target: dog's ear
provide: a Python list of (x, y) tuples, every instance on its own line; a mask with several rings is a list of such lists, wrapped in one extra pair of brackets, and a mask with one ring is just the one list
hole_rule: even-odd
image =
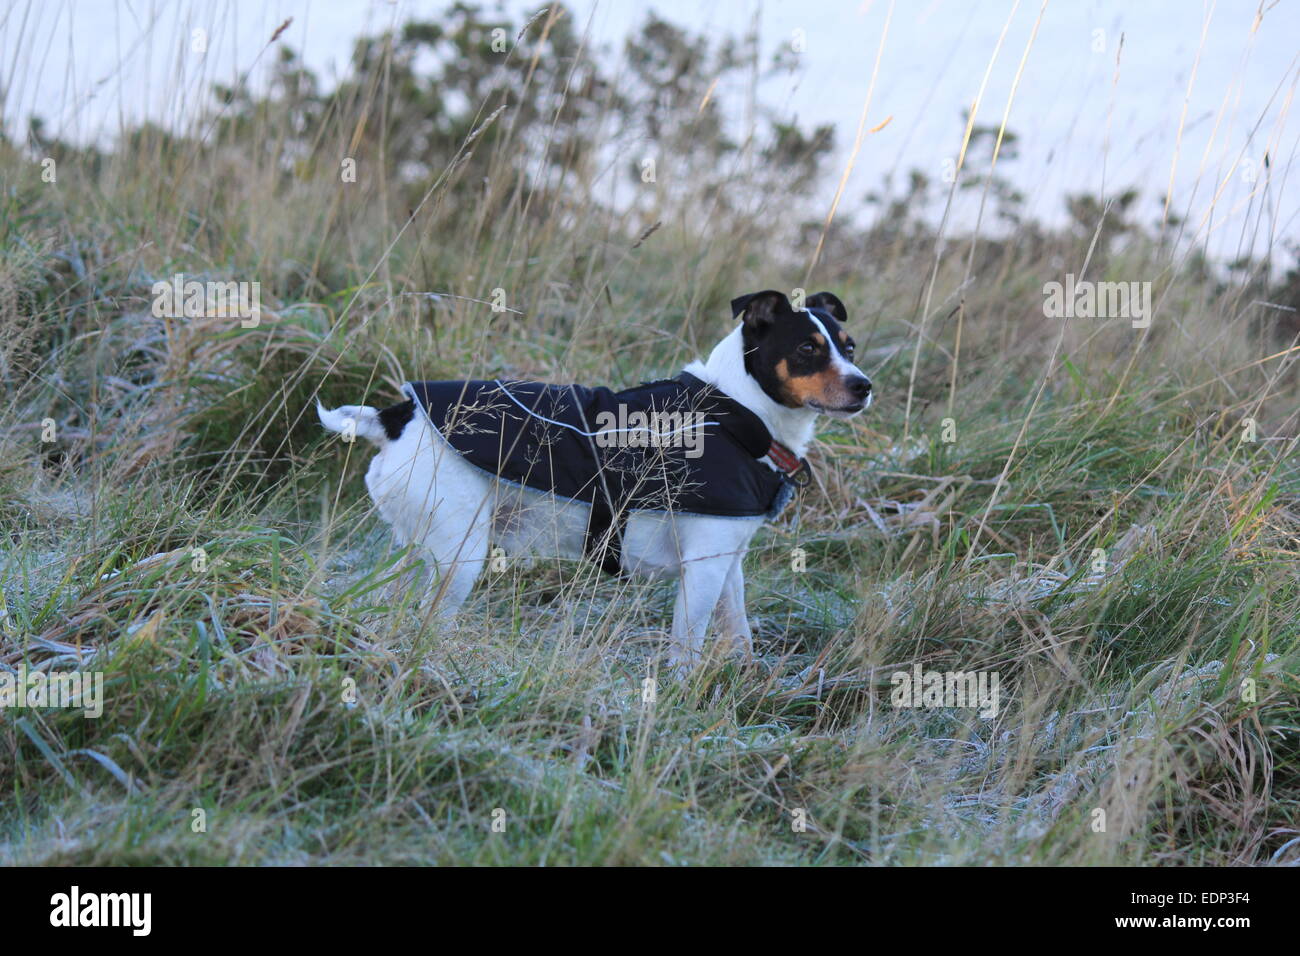
[(848, 322), (846, 309), (840, 299), (832, 293), (823, 291), (806, 297), (805, 304), (807, 308), (821, 310), (827, 312), (842, 325)]
[(787, 297), (781, 292), (774, 290), (766, 290), (737, 297), (731, 301), (733, 317), (742, 316), (746, 325), (756, 330), (763, 330), (771, 326), (776, 318), (783, 313), (792, 313), (793, 309)]

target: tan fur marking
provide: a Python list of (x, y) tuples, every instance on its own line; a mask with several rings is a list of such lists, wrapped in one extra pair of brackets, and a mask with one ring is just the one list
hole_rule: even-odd
[(839, 383), (838, 377), (830, 367), (806, 376), (790, 376), (787, 360), (783, 359), (777, 363), (775, 371), (786, 392), (793, 400), (792, 407), (801, 407), (810, 399), (827, 405), (831, 392)]

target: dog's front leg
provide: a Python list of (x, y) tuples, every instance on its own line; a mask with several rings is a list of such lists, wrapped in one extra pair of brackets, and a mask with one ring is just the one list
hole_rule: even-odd
[(695, 666), (701, 659), (708, 625), (722, 593), (734, 559), (730, 554), (683, 561), (678, 592), (675, 604), (669, 665), (676, 670)]
[(715, 627), (721, 639), (731, 643), (731, 650), (741, 652), (748, 660), (753, 654), (752, 632), (746, 614), (743, 569), (743, 554), (739, 554), (735, 558), (727, 574), (715, 615)]

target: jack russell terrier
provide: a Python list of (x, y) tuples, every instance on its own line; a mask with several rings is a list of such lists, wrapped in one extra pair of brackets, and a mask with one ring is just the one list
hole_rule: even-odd
[(804, 457), (819, 413), (846, 419), (867, 408), (873, 396), (870, 380), (853, 364), (854, 342), (840, 325), (848, 319), (842, 301), (826, 291), (807, 297), (804, 309), (794, 309), (785, 294), (770, 290), (738, 297), (731, 306), (738, 323), (703, 362), (692, 362), (679, 377), (624, 391), (501, 380), (405, 383), (405, 402), (380, 410), (369, 406), (317, 407), (319, 418), (328, 430), (368, 439), (380, 448), (365, 476), (370, 495), (400, 544), (419, 546), (438, 573), (438, 614), (449, 618), (464, 603), (495, 545), (507, 554), (594, 559), (608, 572), (681, 579), (674, 609), (669, 664), (677, 669), (700, 661), (711, 617), (721, 638), (752, 654), (752, 637), (745, 610), (742, 558), (762, 521), (776, 516), (810, 475)]

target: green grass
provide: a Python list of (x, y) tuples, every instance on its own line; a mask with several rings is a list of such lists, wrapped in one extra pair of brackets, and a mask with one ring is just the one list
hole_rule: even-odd
[[(42, 183), (30, 149), (0, 142), (0, 374), (11, 399), (0, 413), (0, 665), (102, 671), (105, 713), (19, 708), (0, 715), (0, 862), (47, 864), (1295, 864), (1300, 858), (1300, 482), (1295, 345), (1240, 305), (1249, 288), (1214, 281), (1192, 260), (1139, 233), (1105, 252), (1104, 275), (1158, 280), (1153, 324), (1042, 318), (1042, 283), (1083, 263), (1091, 237), (1064, 231), (986, 247), (987, 271), (953, 319), (965, 253), (942, 260), (923, 348), (914, 309), (935, 261), (934, 237), (832, 234), (809, 282), (841, 296), (880, 400), (866, 417), (825, 425), (813, 454), (818, 478), (786, 516), (760, 533), (745, 567), (758, 654), (752, 662), (713, 661), (682, 680), (659, 671), (672, 587), (604, 578), (589, 565), (544, 562), (485, 575), (460, 620), (444, 626), (396, 585), (402, 558), (371, 511), (360, 480), (370, 451), (326, 439), (313, 405), (391, 399), (401, 379), (499, 374), (629, 385), (677, 370), (727, 330), (730, 295), (802, 282), (805, 264), (771, 242), (773, 210), (738, 168), (698, 189), (660, 190), (653, 211), (605, 209), (586, 191), (542, 190), (514, 165), (511, 139), (483, 138), (472, 169), (493, 174), (480, 197), (452, 154), (417, 187), (372, 175), (344, 189), (331, 152), (369, 105), (402, 106), (398, 91), (376, 81), (319, 122), (320, 155), (291, 169), (256, 151), (222, 151), (275, 126), (255, 110), (209, 142), (139, 132), (135, 154), (62, 149), (58, 184)], [(174, 273), (262, 281), (264, 323), (251, 330), (228, 318), (154, 319), (149, 285)], [(1002, 683), (1000, 714), (894, 708), (890, 675), (919, 663), (929, 670), (996, 670)], [(483, 306), (500, 287), (515, 314)], [(1247, 415), (1263, 441), (1239, 440)], [(405, 291), (462, 295), (433, 302)]]

